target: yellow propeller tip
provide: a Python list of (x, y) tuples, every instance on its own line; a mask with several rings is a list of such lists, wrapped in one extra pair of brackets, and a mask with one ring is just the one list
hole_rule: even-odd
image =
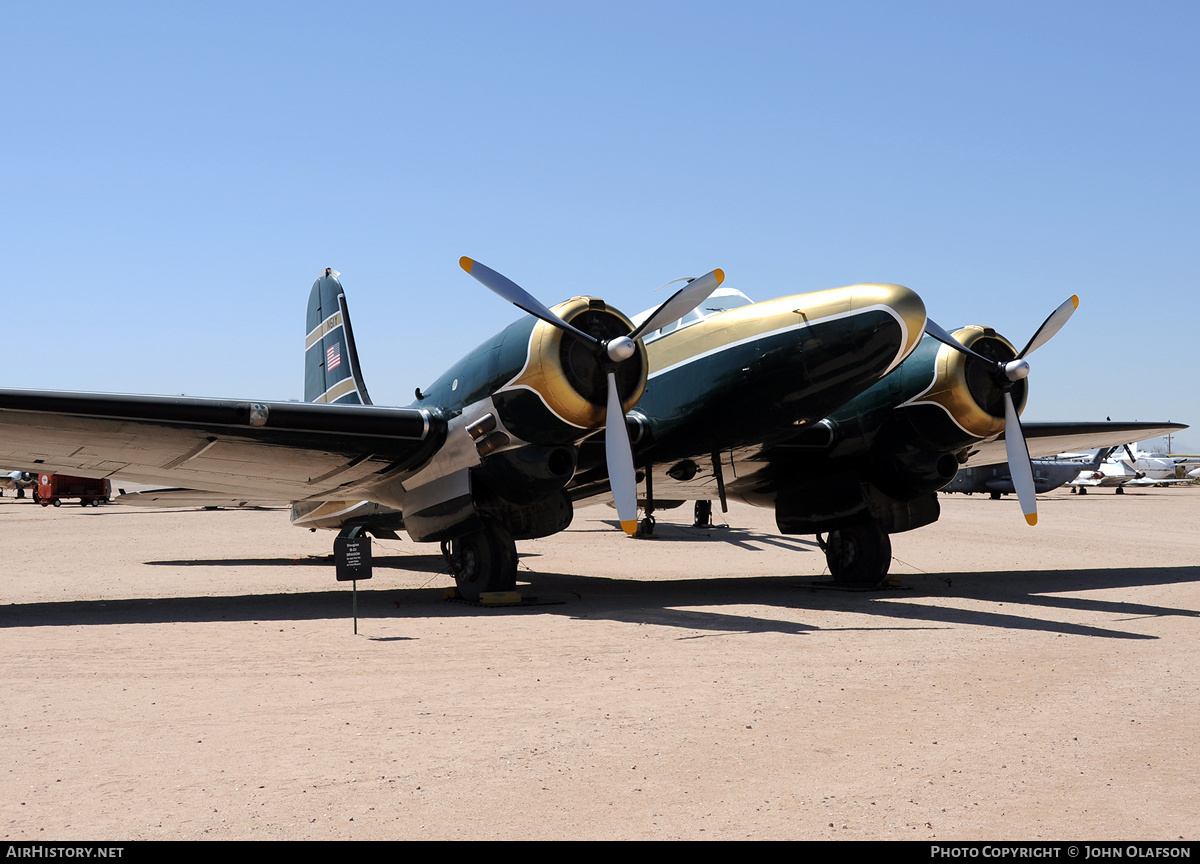
[(1036, 512), (1031, 514), (1025, 514), (1025, 519), (1030, 526), (1033, 526), (1037, 524), (1037, 520), (1038, 518)]
[(1072, 295), (1071, 299), (1075, 308), (1077, 309), (1079, 305), (1079, 299), (1077, 295)]
[(625, 533), (630, 536), (634, 536), (637, 531), (637, 520), (625, 520), (621, 522), (621, 526)]
[(725, 275), (722, 269), (718, 268), (713, 271), (718, 285), (722, 284), (725, 278)]
[(464, 256), (460, 258), (460, 266), (469, 274), (471, 273), (474, 261), (468, 257)]

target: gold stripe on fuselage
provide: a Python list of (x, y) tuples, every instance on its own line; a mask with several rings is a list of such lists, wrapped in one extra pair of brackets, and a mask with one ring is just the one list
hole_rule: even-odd
[(861, 284), (836, 289), (784, 297), (736, 308), (716, 314), (689, 325), (649, 344), (651, 378), (665, 370), (722, 350), (772, 334), (860, 313), (872, 308), (887, 309), (902, 324), (903, 342), (887, 372), (905, 358), (922, 338), (925, 324), (925, 307), (919, 296), (904, 286), (889, 284)]
[(341, 313), (339, 310), (323, 321), (308, 334), (306, 338), (306, 351), (310, 348), (326, 335), (330, 331), (342, 325), (342, 318)]

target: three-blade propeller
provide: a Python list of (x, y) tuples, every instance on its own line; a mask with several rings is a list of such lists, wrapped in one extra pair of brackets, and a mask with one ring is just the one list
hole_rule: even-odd
[(985, 357), (958, 342), (945, 330), (927, 317), (925, 330), (927, 334), (969, 357), (991, 368), (1003, 392), (1005, 415), (1005, 434), (1006, 452), (1011, 477), (1027, 523), (1034, 526), (1037, 522), (1036, 499), (1033, 472), (1024, 436), (1011, 394), (1013, 384), (1029, 375), (1030, 367), (1025, 358), (1057, 333), (1078, 307), (1078, 297), (1074, 295), (1056, 309), (1043, 323), (1019, 354), (1011, 361), (1003, 363)]
[(636, 342), (644, 334), (661, 328), (684, 316), (700, 305), (724, 281), (724, 273), (719, 268), (693, 280), (673, 295), (639, 326), (626, 335), (607, 340), (601, 340), (571, 325), (507, 277), (465, 256), (460, 259), (461, 267), (485, 286), (517, 307), (591, 345), (607, 380), (605, 441), (608, 472), (619, 520), (626, 533), (635, 534), (637, 525), (636, 476), (631, 447), (615, 376), (616, 366), (631, 358), (637, 351)]

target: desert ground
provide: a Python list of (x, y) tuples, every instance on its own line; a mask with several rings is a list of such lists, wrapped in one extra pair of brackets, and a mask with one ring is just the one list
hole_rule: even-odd
[(350, 584), (334, 580), (332, 534), (292, 528), (284, 511), (145, 510), (120, 506), (43, 508), (8, 496), (0, 499), (4, 559), (0, 606), (3, 837), (7, 840), (253, 838), (514, 838), (1195, 839), (1200, 836), (1200, 487), (1040, 496), (1040, 524), (1028, 528), (1015, 500), (944, 495), (940, 523), (892, 538), (898, 587), (865, 593), (825, 589), (825, 559), (811, 538), (778, 536), (771, 512), (732, 505), (724, 528), (693, 529), (690, 507), (660, 513), (658, 539), (626, 539), (604, 504), (580, 508), (570, 530), (550, 539), (518, 543), (525, 606), (488, 609), (445, 600), (449, 579), (435, 545), (375, 540), (375, 579), (358, 584), (358, 636), (353, 633)]

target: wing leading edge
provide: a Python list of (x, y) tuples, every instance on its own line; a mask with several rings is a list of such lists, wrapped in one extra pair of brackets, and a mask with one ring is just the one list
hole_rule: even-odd
[[(1188, 428), (1185, 424), (1166, 422), (1021, 422), (1031, 458), (1047, 457), (1067, 452), (1099, 449), (1157, 437)], [(972, 447), (966, 466), (973, 467), (1003, 462), (1007, 459), (1004, 435), (994, 440), (982, 442)]]
[(159, 483), (283, 503), (333, 495), (349, 495), (423, 465), (445, 443), (446, 423), (425, 409), (40, 391), (0, 390), (0, 463), (33, 471), (59, 472), (145, 483)]

